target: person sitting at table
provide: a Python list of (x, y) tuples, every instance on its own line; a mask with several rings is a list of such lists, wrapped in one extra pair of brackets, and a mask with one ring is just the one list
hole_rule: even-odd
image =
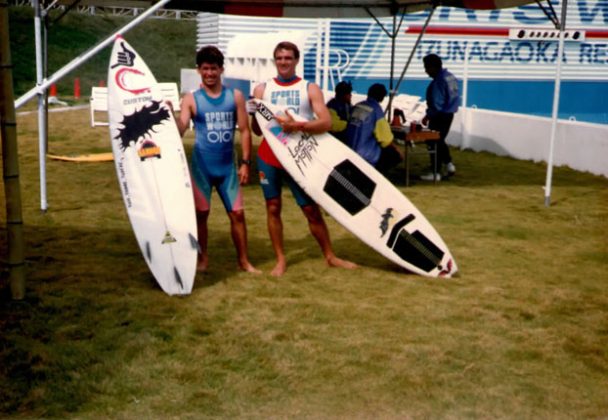
[(386, 87), (382, 84), (377, 83), (369, 86), (367, 99), (355, 105), (346, 129), (347, 144), (365, 160), (381, 172), (385, 173), (403, 160), (403, 153), (394, 143), (394, 138), (389, 124), (384, 116), (384, 112), (380, 104), (384, 99), (387, 93)]
[(328, 101), (326, 105), (329, 111), (331, 118), (331, 126), (330, 133), (343, 142), (346, 142), (346, 129), (350, 115), (352, 110), (352, 106), (351, 102), (352, 98), (352, 83), (345, 81), (340, 81), (335, 87), (335, 97)]

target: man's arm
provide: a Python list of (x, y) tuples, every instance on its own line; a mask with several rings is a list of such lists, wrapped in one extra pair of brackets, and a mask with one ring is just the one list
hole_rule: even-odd
[(188, 128), (192, 117), (195, 113), (195, 106), (193, 94), (190, 92), (186, 94), (182, 100), (180, 116), (176, 119), (176, 123), (181, 137), (185, 132)]
[[(253, 96), (257, 99), (263, 99), (263, 96), (265, 88), (265, 84), (261, 83), (254, 88)], [(252, 121), (252, 125), (251, 127), (253, 131), (256, 135), (261, 136), (262, 132), (259, 126), (255, 117), (256, 116), (253, 116)]]
[(388, 147), (393, 141), (394, 136), (393, 135), (390, 126), (385, 118), (380, 118), (376, 123), (374, 130), (374, 135), (377, 141), (382, 148)]
[(300, 131), (313, 134), (323, 133), (329, 131), (332, 123), (330, 114), (324, 100), (322, 92), (318, 86), (313, 83), (308, 83), (308, 94), (312, 109), (317, 118), (313, 120), (305, 122), (297, 122), (287, 110), (287, 117), (276, 118), (284, 132), (289, 132)]
[(249, 182), (249, 178), (251, 159), (251, 148), (252, 144), (251, 140), (251, 136), (248, 123), (248, 115), (247, 113), (244, 95), (240, 91), (235, 89), (234, 93), (237, 115), (237, 122), (239, 131), (242, 150), (242, 160), (238, 170), (239, 179), (242, 185)]
[(390, 126), (388, 122), (385, 118), (380, 118), (376, 123), (374, 131), (374, 135), (376, 139), (382, 148), (392, 148), (398, 152), (402, 159), (404, 158), (404, 152), (400, 148), (395, 145), (394, 141), (394, 137)]
[(323, 133), (331, 129), (331, 116), (323, 98), (323, 94), (319, 86), (313, 83), (309, 83), (308, 88), (308, 93), (312, 109), (317, 118), (316, 119), (305, 123), (303, 131), (314, 134)]
[(445, 92), (446, 88), (445, 83), (438, 79), (431, 82), (430, 91), (430, 97), (427, 97), (427, 109), (425, 117), (428, 119), (435, 117), (438, 113), (442, 112), (446, 102), (446, 97)]
[(330, 114), (331, 122), (331, 131), (337, 133), (344, 131), (347, 127), (348, 122), (346, 121), (341, 119), (336, 110), (329, 108), (328, 109)]

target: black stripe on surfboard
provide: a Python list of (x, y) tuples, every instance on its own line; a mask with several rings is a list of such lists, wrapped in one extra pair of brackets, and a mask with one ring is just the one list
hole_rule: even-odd
[(323, 189), (326, 193), (350, 214), (355, 215), (369, 205), (377, 184), (366, 175), (349, 160), (347, 159), (334, 167), (327, 179)]
[(386, 245), (404, 260), (427, 272), (429, 272), (436, 268), (442, 270), (441, 262), (445, 253), (418, 230), (410, 233), (405, 230), (405, 226), (415, 219), (415, 215), (411, 214), (406, 217), (395, 224), (392, 229)]

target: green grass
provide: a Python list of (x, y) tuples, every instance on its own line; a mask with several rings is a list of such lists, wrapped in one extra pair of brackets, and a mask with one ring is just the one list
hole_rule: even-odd
[[(192, 20), (148, 19), (124, 35), (127, 40), (144, 58), (160, 82), (180, 82), (180, 68), (195, 68), (194, 58), (196, 51), (196, 22)], [(111, 35), (133, 18), (111, 16), (94, 16), (70, 13), (59, 20), (59, 11), (51, 11), (48, 45), (48, 72), (49, 76)], [(11, 53), (14, 70), (13, 74), (15, 94), (18, 97), (36, 85), (36, 68), (33, 11), (32, 7), (18, 7), (14, 6), (9, 8), (11, 45)], [(81, 66), (71, 72), (57, 83), (58, 97), (63, 100), (73, 101), (75, 77), (80, 79), (82, 97), (89, 97), (92, 86), (98, 86), (101, 81), (106, 81), (108, 62), (111, 51), (111, 44)]]
[[(192, 295), (180, 298), (166, 296), (155, 284), (138, 249), (122, 203), (112, 163), (82, 164), (48, 161), (49, 212), (40, 213), (35, 114), (18, 118), (22, 194), (27, 248), (27, 293), (24, 301), (11, 301), (3, 277), (0, 304), (0, 417), (111, 418), (599, 418), (608, 416), (608, 276), (608, 179), (560, 167), (555, 169), (552, 206), (543, 206), (545, 165), (468, 151), (453, 150), (458, 175), (437, 185), (415, 182), (405, 189), (402, 168), (389, 176), (437, 228), (458, 262), (462, 275), (449, 280), (429, 279), (406, 273), (371, 250), (327, 217), (336, 253), (361, 265), (354, 271), (327, 268), (297, 206), (286, 191), (284, 217), (289, 269), (280, 280), (268, 275), (275, 262), (266, 230), (263, 198), (256, 182), (244, 188), (251, 261), (265, 273), (258, 276), (238, 273), (226, 215), (214, 192), (210, 222), (210, 272), (197, 278)], [(108, 129), (88, 126), (88, 110), (50, 114), (50, 153), (75, 154), (109, 150)], [(414, 173), (419, 172), (428, 159), (424, 154), (414, 158)], [(6, 230), (0, 230), (0, 249), (6, 250)], [(191, 150), (192, 133), (184, 141)], [(5, 227), (4, 207), (0, 219)]]

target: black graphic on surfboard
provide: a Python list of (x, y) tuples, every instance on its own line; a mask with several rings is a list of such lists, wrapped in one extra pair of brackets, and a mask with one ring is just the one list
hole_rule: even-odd
[[(334, 167), (327, 179), (323, 190), (350, 214), (354, 215), (370, 205), (373, 194), (377, 184), (353, 164), (350, 160), (346, 159)], [(436, 268), (443, 269), (441, 262), (444, 252), (440, 249), (422, 233), (417, 230), (410, 234), (404, 227), (415, 219), (414, 215), (410, 214), (395, 224), (392, 228), (386, 244), (388, 248), (393, 250), (400, 258), (428, 272)], [(392, 209), (388, 208), (382, 216), (380, 227), (383, 237), (388, 229), (388, 221), (391, 216)]]
[(121, 46), (123, 50), (117, 53), (117, 63), (113, 64), (110, 68), (114, 68), (120, 65), (123, 65), (129, 67), (133, 67), (136, 54), (130, 50), (126, 47), (124, 42), (121, 42)]
[(405, 230), (405, 226), (415, 219), (414, 215), (410, 214), (395, 224), (392, 229), (387, 242), (387, 246), (403, 259), (428, 272), (436, 268), (442, 271), (441, 261), (445, 253), (439, 248), (423, 234), (417, 230), (411, 233)]
[(156, 131), (152, 128), (156, 125), (162, 124), (165, 120), (169, 120), (170, 116), (169, 111), (165, 108), (161, 106), (161, 101), (152, 101), (149, 105), (145, 105), (141, 110), (136, 111), (130, 115), (124, 115), (121, 123), (124, 127), (119, 129), (119, 134), (114, 138), (121, 142), (120, 147), (123, 152), (129, 147), (131, 142), (136, 142), (141, 137)]
[(327, 180), (324, 186), (324, 191), (353, 216), (370, 204), (372, 196), (376, 187), (376, 183), (372, 180), (353, 164), (350, 160), (346, 159), (334, 167)]
[(381, 236), (382, 237), (385, 235), (388, 229), (389, 225), (389, 220), (395, 216), (392, 213), (393, 209), (391, 208), (387, 208), (385, 212), (382, 216), (382, 219), (379, 227), (380, 227), (382, 233)]

